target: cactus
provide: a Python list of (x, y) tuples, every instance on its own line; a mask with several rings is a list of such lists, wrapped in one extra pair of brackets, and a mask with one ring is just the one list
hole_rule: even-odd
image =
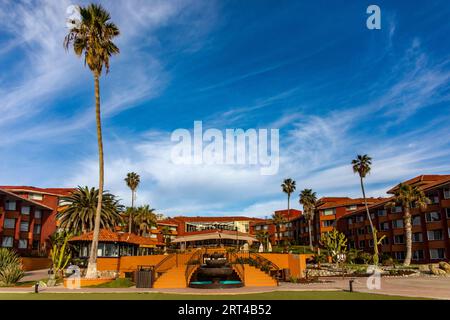
[(68, 245), (68, 241), (72, 235), (69, 234), (64, 234), (57, 238), (60, 241), (55, 241), (51, 250), (50, 254), (52, 261), (52, 265), (53, 273), (52, 277), (54, 280), (57, 275), (63, 273), (61, 272), (65, 269), (71, 258), (70, 249)]
[(332, 258), (338, 263), (339, 261), (339, 256), (346, 253), (347, 247), (347, 239), (344, 234), (334, 229), (333, 231), (322, 234), (320, 244), (331, 253)]

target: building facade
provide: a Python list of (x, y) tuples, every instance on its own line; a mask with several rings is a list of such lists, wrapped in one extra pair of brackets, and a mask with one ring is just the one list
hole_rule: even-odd
[(257, 236), (256, 235), (261, 232), (268, 232), (268, 239), (272, 245), (288, 242), (292, 243), (296, 242), (294, 222), (298, 220), (302, 215), (302, 210), (293, 209), (287, 210), (276, 210), (273, 215), (278, 214), (284, 217), (285, 222), (279, 225), (279, 234), (277, 231), (277, 227), (272, 219), (266, 219), (252, 222), (250, 226), (250, 234)]
[[(342, 217), (352, 213), (353, 212), (364, 207), (364, 200), (359, 198), (354, 199), (347, 197), (323, 197), (318, 200), (312, 223), (311, 224), (312, 230), (311, 234), (312, 236), (313, 244), (317, 245), (323, 233), (329, 232), (336, 228), (338, 220)], [(296, 242), (302, 245), (309, 245), (309, 240), (308, 222), (303, 214), (293, 221)], [(376, 198), (367, 198), (367, 202), (369, 205), (381, 200)]]
[[(403, 183), (417, 186), (424, 191), (430, 202), (425, 210), (411, 208), (412, 222), (412, 263), (423, 263), (436, 262), (449, 259), (450, 255), (450, 175), (421, 175)], [(386, 205), (394, 199), (390, 198), (376, 202), (368, 207), (374, 225), (377, 229), (379, 238), (385, 236), (379, 248), (381, 253), (389, 255), (399, 261), (404, 260), (406, 252), (403, 210), (401, 206), (392, 206)], [(346, 234), (350, 248), (372, 252), (374, 246), (369, 223), (365, 209), (360, 209), (338, 220), (338, 229)], [(394, 194), (396, 186), (388, 191), (389, 194)]]
[(51, 188), (47, 189), (25, 186), (0, 186), (0, 235), (2, 247), (13, 248), (21, 255), (46, 255), (49, 250), (49, 238), (55, 231), (57, 227), (56, 218), (57, 211), (61, 197), (68, 195), (74, 189), (56, 188)]

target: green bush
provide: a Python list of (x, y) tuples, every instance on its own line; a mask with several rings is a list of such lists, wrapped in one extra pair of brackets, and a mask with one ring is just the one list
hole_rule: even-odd
[(357, 260), (358, 256), (360, 252), (361, 251), (353, 248), (349, 250), (346, 255), (346, 262), (349, 264), (355, 264)]
[(360, 264), (368, 264), (372, 261), (373, 257), (372, 254), (371, 254), (367, 252), (359, 252), (356, 259), (355, 258), (355, 263)]
[(6, 248), (0, 248), (0, 287), (5, 286), (11, 286), (17, 283), (25, 275), (22, 269), (22, 265), (19, 257), (16, 252)]

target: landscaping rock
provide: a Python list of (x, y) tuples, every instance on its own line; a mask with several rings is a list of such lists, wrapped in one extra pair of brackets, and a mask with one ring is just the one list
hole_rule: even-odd
[(438, 267), (438, 265), (434, 264), (430, 264), (429, 266), (430, 270), (433, 275), (445, 275), (447, 274), (446, 271), (443, 270)]
[(450, 264), (446, 262), (443, 261), (439, 263), (439, 267), (447, 273), (450, 273)]

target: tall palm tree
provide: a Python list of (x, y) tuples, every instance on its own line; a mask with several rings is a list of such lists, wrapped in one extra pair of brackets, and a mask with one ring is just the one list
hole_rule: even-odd
[(167, 226), (163, 226), (160, 231), (163, 237), (165, 245), (164, 250), (165, 251), (167, 250), (167, 246), (170, 244), (171, 236), (171, 231), (169, 227)]
[(99, 81), (103, 68), (109, 73), (110, 61), (110, 57), (115, 54), (119, 54), (119, 49), (112, 41), (114, 37), (118, 36), (120, 32), (117, 26), (110, 21), (110, 15), (101, 5), (95, 4), (91, 4), (85, 7), (80, 7), (80, 12), (81, 20), (71, 28), (64, 41), (64, 45), (67, 51), (71, 45), (75, 53), (79, 57), (84, 55), (84, 61), (93, 73), (95, 89), (95, 106), (97, 133), (97, 137), (99, 160), (99, 192), (93, 237), (86, 276), (88, 278), (95, 278), (97, 275), (97, 254), (98, 240), (101, 218), (101, 212), (104, 183), (104, 164), (100, 104), (100, 86)]
[[(124, 179), (128, 187), (130, 188), (131, 192), (131, 208), (134, 209), (134, 203), (136, 194), (136, 190), (140, 182), (140, 177), (137, 173), (133, 172), (129, 172), (131, 173), (128, 173), (126, 178)], [(133, 216), (133, 210), (130, 211), (129, 228), (129, 233), (133, 232), (132, 231)]]
[(290, 220), (290, 197), (292, 193), (296, 190), (296, 182), (290, 178), (286, 178), (281, 185), (282, 189), (283, 192), (287, 194), (287, 202), (288, 210), (287, 221), (289, 224)]
[(353, 172), (358, 174), (360, 178), (360, 183), (364, 201), (365, 208), (366, 210), (367, 218), (370, 224), (372, 234), (374, 246), (374, 250), (373, 261), (375, 265), (378, 265), (379, 261), (378, 241), (377, 236), (377, 229), (374, 227), (369, 211), (365, 191), (363, 179), (370, 173), (372, 161), (372, 158), (366, 154), (364, 155), (357, 155), (356, 159), (352, 160), (351, 165), (352, 163)]
[(401, 205), (403, 209), (404, 226), (405, 230), (406, 238), (406, 254), (404, 262), (404, 266), (409, 266), (411, 261), (412, 255), (412, 234), (411, 215), (410, 211), (412, 207), (417, 207), (424, 210), (430, 202), (430, 201), (425, 195), (423, 191), (416, 186), (412, 186), (407, 184), (400, 183), (397, 187), (394, 192), (394, 199), (386, 205), (387, 207), (391, 207), (397, 204)]
[(280, 233), (281, 225), (287, 222), (286, 221), (285, 217), (280, 213), (278, 212), (275, 212), (272, 216), (272, 221), (274, 224), (276, 229), (277, 237), (277, 244), (279, 244), (281, 239)]
[(313, 251), (312, 236), (311, 225), (312, 227), (312, 222), (314, 218), (314, 214), (317, 203), (317, 199), (316, 192), (313, 192), (312, 189), (305, 189), (301, 191), (299, 200), (300, 204), (302, 204), (304, 212), (305, 219), (306, 219), (308, 223), (309, 243), (309, 244), (311, 251)]
[(137, 208), (133, 219), (137, 230), (135, 231), (141, 236), (149, 233), (151, 229), (152, 226), (156, 226), (157, 225), (156, 220), (155, 209), (150, 208), (149, 204), (138, 208)]
[[(84, 187), (79, 186), (70, 196), (64, 197), (61, 199), (68, 204), (64, 209), (56, 215), (59, 222), (59, 227), (64, 230), (74, 234), (80, 234), (92, 231), (95, 229), (96, 212), (97, 203), (99, 196), (99, 189)], [(113, 230), (115, 226), (119, 225), (122, 221), (121, 211), (123, 210), (123, 206), (119, 204), (119, 200), (113, 195), (104, 191), (102, 198), (102, 204), (100, 218), (100, 227), (106, 229)]]

